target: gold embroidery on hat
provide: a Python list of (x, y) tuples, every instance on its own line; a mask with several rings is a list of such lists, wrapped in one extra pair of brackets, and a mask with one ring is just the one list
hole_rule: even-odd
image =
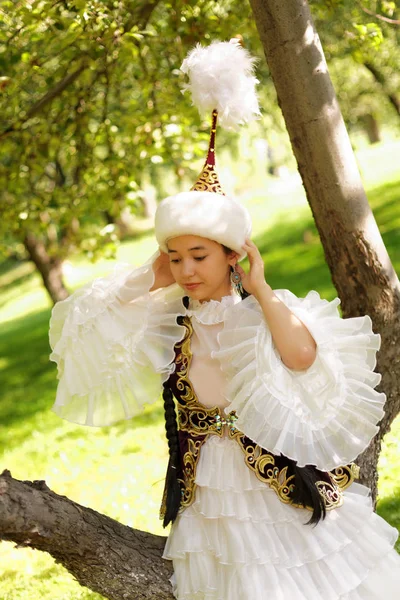
[(210, 138), (207, 157), (203, 168), (194, 185), (192, 186), (191, 191), (202, 191), (218, 193), (218, 194), (225, 195), (220, 184), (217, 173), (215, 169), (215, 152), (216, 130), (216, 126), (218, 114), (218, 110), (213, 110), (212, 115), (212, 122)]

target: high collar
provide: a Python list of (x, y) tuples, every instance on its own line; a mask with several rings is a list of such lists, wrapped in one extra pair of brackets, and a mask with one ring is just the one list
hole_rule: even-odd
[(190, 299), (188, 308), (186, 314), (190, 317), (194, 317), (198, 322), (206, 325), (210, 325), (222, 322), (224, 319), (224, 313), (227, 308), (236, 304), (242, 300), (236, 293), (232, 292), (233, 293), (222, 297), (220, 301), (211, 299), (211, 300), (204, 302), (194, 299)]

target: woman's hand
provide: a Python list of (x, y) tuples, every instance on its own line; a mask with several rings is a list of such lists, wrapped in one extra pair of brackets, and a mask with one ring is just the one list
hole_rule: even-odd
[(155, 280), (153, 285), (150, 291), (165, 287), (172, 285), (175, 281), (170, 268), (170, 263), (168, 254), (160, 250), (160, 255), (154, 262), (152, 266), (155, 276)]
[(262, 257), (255, 243), (248, 239), (247, 238), (245, 243), (242, 247), (247, 253), (250, 265), (249, 273), (246, 273), (238, 263), (236, 266), (236, 270), (240, 275), (242, 280), (242, 284), (245, 290), (256, 298), (261, 295), (264, 290), (270, 286), (265, 282), (264, 269), (264, 265)]

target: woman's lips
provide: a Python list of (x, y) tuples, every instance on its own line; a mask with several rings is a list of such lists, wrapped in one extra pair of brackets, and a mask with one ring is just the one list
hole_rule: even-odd
[(196, 283), (194, 284), (185, 284), (185, 286), (184, 287), (189, 290), (192, 290), (196, 288), (200, 285), (200, 283)]

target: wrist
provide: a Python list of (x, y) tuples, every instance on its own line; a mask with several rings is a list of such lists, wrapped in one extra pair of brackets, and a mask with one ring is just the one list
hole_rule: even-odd
[(260, 285), (257, 289), (253, 294), (256, 299), (259, 303), (262, 301), (266, 301), (270, 300), (275, 297), (275, 295), (270, 285), (265, 281), (264, 282), (261, 286)]

